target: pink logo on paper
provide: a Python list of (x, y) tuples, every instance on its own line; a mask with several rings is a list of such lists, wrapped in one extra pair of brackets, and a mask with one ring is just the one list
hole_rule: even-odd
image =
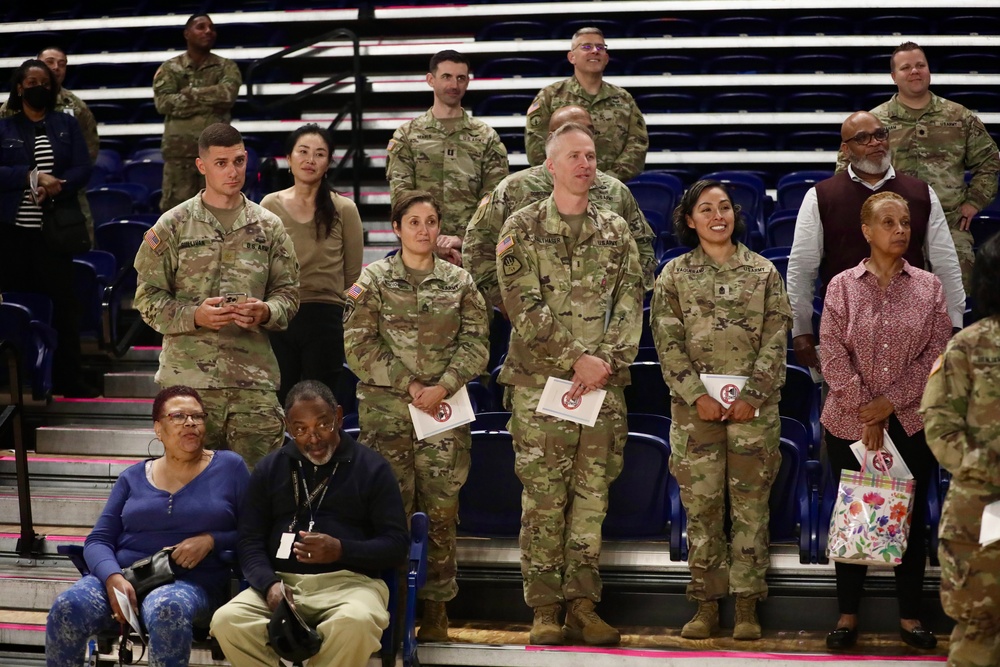
[(434, 416), (434, 419), (438, 422), (442, 423), (448, 421), (452, 415), (452, 407), (447, 403), (442, 401), (439, 405), (437, 411)]
[(578, 408), (582, 403), (582, 398), (571, 399), (569, 396), (569, 392), (567, 392), (562, 395), (561, 402), (563, 407), (569, 410), (574, 410)]
[(722, 387), (720, 391), (720, 399), (723, 404), (729, 406), (738, 398), (740, 391), (737, 385), (733, 384), (727, 384)]

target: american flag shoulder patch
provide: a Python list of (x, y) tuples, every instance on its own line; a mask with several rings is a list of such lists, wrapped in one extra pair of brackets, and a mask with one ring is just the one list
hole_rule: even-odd
[(144, 235), (144, 239), (147, 244), (152, 250), (156, 251), (161, 242), (159, 238), (154, 229), (150, 228)]
[(536, 101), (529, 106), (526, 116), (531, 114), (535, 111), (540, 108), (540, 102)]
[(390, 152), (393, 150), (397, 143), (395, 139), (390, 139), (390, 140), (387, 146), (387, 151)]
[(513, 248), (515, 244), (514, 240), (512, 235), (508, 234), (497, 244), (496, 249), (496, 255), (499, 256)]
[(349, 298), (356, 300), (367, 290), (361, 285), (356, 282), (351, 286), (351, 288), (347, 290), (346, 295)]
[(477, 207), (478, 208), (480, 208), (484, 206), (489, 203), (491, 199), (492, 193), (488, 193), (481, 199)]

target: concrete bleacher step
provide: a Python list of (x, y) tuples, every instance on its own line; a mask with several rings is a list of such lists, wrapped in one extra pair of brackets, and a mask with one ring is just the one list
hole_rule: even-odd
[[(89, 528), (94, 525), (107, 501), (108, 489), (75, 489), (38, 487), (31, 489), (31, 505), (33, 522), (42, 525), (57, 525)], [(0, 516), (9, 517), (19, 517), (18, 495), (15, 489), (0, 490)]]
[[(143, 457), (117, 457), (28, 453), (28, 465), (33, 489), (45, 487), (48, 483), (53, 482), (60, 486), (71, 484), (74, 488), (97, 487), (111, 485), (127, 467), (143, 459)], [(9, 450), (0, 454), (0, 483), (13, 486), (16, 475), (14, 455)]]
[(48, 405), (36, 411), (43, 418), (46, 425), (54, 425), (85, 424), (89, 426), (97, 425), (127, 427), (151, 426), (152, 398), (117, 398), (73, 399), (57, 397)]
[[(52, 525), (41, 524), (36, 522), (34, 526), (34, 532), (44, 538), (40, 543), (42, 548), (37, 557), (44, 558), (63, 558), (57, 555), (57, 549), (59, 545), (83, 544), (92, 527)], [(0, 524), (0, 553), (7, 554), (17, 554), (17, 543), (20, 537), (20, 526), (16, 524)], [(17, 513), (6, 515), (8, 519), (17, 517)]]
[(67, 424), (59, 426), (49, 426), (39, 427), (36, 431), (36, 451), (41, 454), (79, 454), (91, 456), (133, 456), (137, 457), (158, 456), (163, 453), (162, 443), (150, 441), (155, 439), (154, 429), (122, 426), (98, 426), (87, 424)]
[(154, 398), (161, 388), (154, 381), (154, 372), (132, 371), (134, 372), (110, 372), (104, 374), (104, 396), (108, 398)]
[(6, 601), (0, 604), (6, 606), (15, 601), (18, 611), (46, 611), (50, 608), (55, 597), (79, 578), (79, 572), (67, 560), (57, 565), (47, 565), (31, 567), (8, 563), (0, 563), (0, 600)]
[(162, 348), (159, 346), (132, 346), (122, 358), (123, 361), (134, 362), (148, 362), (154, 365), (158, 363), (160, 353)]

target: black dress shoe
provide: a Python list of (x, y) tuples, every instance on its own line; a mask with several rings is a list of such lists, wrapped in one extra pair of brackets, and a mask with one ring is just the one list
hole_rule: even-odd
[(937, 645), (937, 640), (933, 633), (919, 626), (911, 630), (900, 628), (900, 636), (906, 644), (915, 648), (925, 650), (934, 649)]
[(858, 632), (856, 628), (839, 627), (827, 635), (826, 642), (827, 647), (834, 650), (851, 648), (856, 644)]

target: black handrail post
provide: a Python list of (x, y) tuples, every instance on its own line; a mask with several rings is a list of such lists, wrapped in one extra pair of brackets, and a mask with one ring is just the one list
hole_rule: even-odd
[(33, 558), (39, 555), (43, 538), (35, 533), (33, 526), (27, 456), (23, 438), (22, 416), (23, 410), (23, 395), (20, 377), (20, 355), (14, 345), (8, 341), (0, 341), (0, 348), (7, 359), (12, 404), (6, 407), (0, 415), (0, 428), (10, 423), (14, 442), (15, 462), (20, 520), (20, 535), (15, 548), (21, 558)]

